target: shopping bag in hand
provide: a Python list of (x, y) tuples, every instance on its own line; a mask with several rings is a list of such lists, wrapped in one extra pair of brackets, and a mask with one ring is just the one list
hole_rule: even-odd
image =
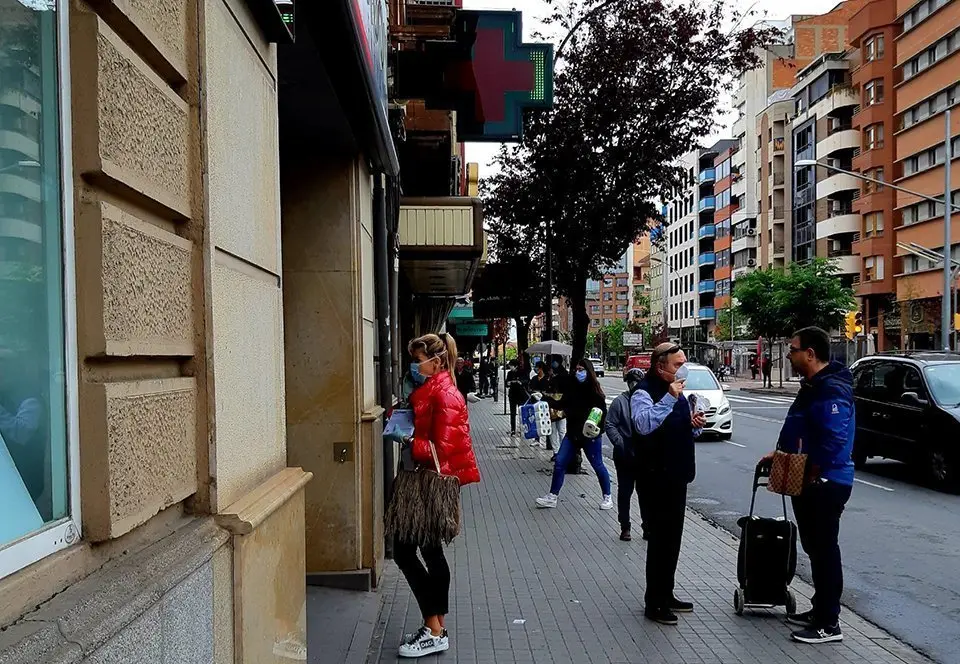
[(797, 453), (789, 453), (778, 448), (775, 452), (771, 464), (771, 468), (767, 486), (768, 490), (774, 493), (790, 496), (797, 496), (801, 494), (805, 483), (807, 463), (807, 454), (802, 453), (802, 440), (799, 440)]

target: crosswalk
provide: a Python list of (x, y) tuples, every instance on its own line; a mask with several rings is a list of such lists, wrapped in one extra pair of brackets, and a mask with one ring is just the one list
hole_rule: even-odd
[(750, 409), (760, 409), (764, 408), (777, 409), (787, 409), (793, 402), (795, 397), (784, 395), (761, 395), (752, 393), (748, 394), (744, 394), (735, 392), (728, 392), (726, 395), (729, 401), (735, 406), (741, 406)]

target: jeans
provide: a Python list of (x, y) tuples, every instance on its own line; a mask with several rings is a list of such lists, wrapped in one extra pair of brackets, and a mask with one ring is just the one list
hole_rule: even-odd
[(562, 419), (552, 423), (552, 428), (551, 435), (548, 440), (548, 449), (559, 449), (563, 440), (567, 437), (567, 419)]
[(394, 543), (394, 560), (404, 575), (417, 601), (424, 619), (431, 616), (442, 616), (448, 614), (449, 592), (451, 577), (450, 570), (441, 545), (432, 547), (420, 548), (420, 553), (423, 558), (423, 564), (417, 555), (418, 545), (396, 539)]
[(648, 517), (648, 508), (645, 499), (646, 495), (639, 485), (639, 479), (635, 460), (620, 453), (614, 452), (613, 458), (617, 474), (618, 488), (617, 502), (618, 506), (618, 521), (623, 529), (631, 529), (630, 505), (634, 491), (636, 489), (641, 516), (641, 527), (644, 533), (647, 529)]
[(792, 502), (802, 547), (810, 558), (811, 572), (815, 593), (812, 601), (815, 624), (819, 627), (831, 627), (838, 624), (843, 581), (841, 554), (838, 541), (841, 515), (852, 491), (852, 486), (838, 484), (833, 482), (818, 482), (805, 486), (800, 496), (793, 497)]
[[(603, 462), (602, 453), (602, 435), (594, 439), (587, 439), (581, 438), (580, 443), (586, 456), (597, 475), (603, 496), (611, 495), (611, 484), (609, 474)], [(577, 451), (577, 444), (565, 437), (556, 456), (550, 493), (557, 495), (562, 488), (568, 465)]]
[(643, 502), (649, 505), (647, 520), (648, 539), (646, 565), (646, 585), (645, 602), (647, 610), (667, 609), (674, 598), (675, 578), (681, 548), (686, 506), (687, 483), (644, 473), (639, 477), (638, 486)]

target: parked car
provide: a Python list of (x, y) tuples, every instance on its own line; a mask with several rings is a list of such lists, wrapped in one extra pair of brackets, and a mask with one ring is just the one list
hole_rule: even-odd
[(596, 375), (601, 378), (605, 376), (605, 370), (603, 362), (600, 358), (590, 358), (591, 363), (592, 362)]
[(918, 466), (931, 484), (940, 490), (960, 491), (960, 354), (928, 352), (875, 355), (861, 359), (852, 365), (857, 427), (853, 456), (856, 467), (862, 468), (870, 457), (879, 456)]
[(693, 363), (687, 363), (689, 372), (684, 391), (686, 396), (696, 395), (697, 399), (706, 399), (709, 403), (709, 407), (705, 412), (707, 421), (703, 430), (704, 434), (716, 435), (720, 440), (729, 440), (732, 436), (733, 413), (731, 404), (724, 393), (730, 387), (720, 385), (714, 374), (708, 367)]
[(641, 369), (644, 373), (649, 370), (651, 361), (651, 353), (648, 352), (638, 354), (629, 356), (623, 369), (623, 376), (625, 380), (627, 372), (631, 369), (636, 368)]

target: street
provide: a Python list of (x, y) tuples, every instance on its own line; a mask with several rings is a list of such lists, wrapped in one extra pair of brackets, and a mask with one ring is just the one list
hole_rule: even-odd
[[(960, 578), (957, 574), (957, 561), (960, 548), (960, 523), (955, 516), (960, 510), (960, 497), (925, 489), (907, 465), (873, 458), (865, 471), (858, 471), (853, 494), (842, 519), (841, 542), (845, 575), (844, 603), (858, 613), (939, 662), (960, 663)], [(762, 395), (733, 391), (726, 392), (735, 412), (734, 433), (731, 441), (701, 441), (697, 447), (697, 478), (689, 491), (688, 506), (728, 531), (739, 535), (735, 520), (749, 511), (751, 483), (757, 459), (772, 449), (792, 397), (779, 395)], [(762, 489), (757, 498), (757, 511), (763, 515), (776, 515), (781, 508), (779, 499)], [(618, 375), (601, 379), (607, 396), (613, 398), (625, 388)], [(810, 580), (806, 559), (801, 551), (799, 573), (806, 581)]]

